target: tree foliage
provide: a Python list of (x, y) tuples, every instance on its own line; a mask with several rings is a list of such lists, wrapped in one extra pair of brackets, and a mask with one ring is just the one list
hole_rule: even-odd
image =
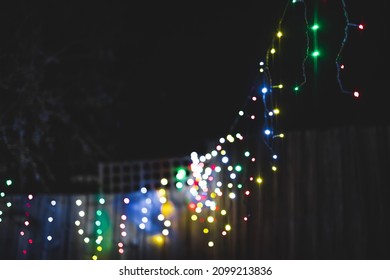
[(111, 73), (115, 60), (115, 54), (109, 45), (109, 32), (104, 36), (96, 23), (76, 26), (85, 22), (72, 16), (72, 5), (43, 8), (22, 1), (25, 6), (16, 5), (2, 10), (2, 42), (0, 49), (0, 142), (2, 177), (12, 177), (20, 191), (58, 191), (59, 186), (66, 188), (72, 175), (91, 172), (95, 174), (96, 162), (100, 160), (109, 160), (116, 142), (110, 139), (110, 132), (114, 133), (115, 119), (113, 112), (113, 100), (118, 97), (122, 84), (116, 83)]

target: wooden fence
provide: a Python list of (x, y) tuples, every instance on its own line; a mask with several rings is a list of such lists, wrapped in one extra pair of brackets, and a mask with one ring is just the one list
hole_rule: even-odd
[[(329, 129), (294, 131), (287, 133), (280, 147), (278, 172), (271, 172), (267, 160), (267, 150), (260, 144), (255, 146), (260, 160), (251, 167), (244, 166), (245, 172), (258, 171), (262, 174), (263, 181), (259, 186), (250, 188), (251, 194), (249, 198), (242, 192), (233, 200), (224, 195), (218, 200), (219, 207), (229, 210), (222, 225), (228, 224), (232, 230), (220, 230), (221, 225), (218, 220), (208, 225), (206, 221), (192, 220), (194, 212), (189, 206), (191, 199), (186, 189), (169, 188), (163, 195), (168, 198), (171, 205), (162, 211), (161, 196), (157, 188), (141, 188), (137, 191), (127, 191), (120, 186), (120, 192), (103, 192), (99, 194), (35, 194), (33, 198), (26, 195), (7, 195), (6, 190), (0, 198), (0, 259), (90, 259), (96, 257), (100, 259), (390, 259), (390, 202), (390, 127), (343, 127)], [(216, 180), (226, 180), (227, 174), (221, 173)], [(160, 210), (166, 216), (159, 221), (158, 215)], [(233, 153), (232, 158), (241, 152), (238, 147)], [(164, 229), (168, 230), (167, 235), (161, 234)]]

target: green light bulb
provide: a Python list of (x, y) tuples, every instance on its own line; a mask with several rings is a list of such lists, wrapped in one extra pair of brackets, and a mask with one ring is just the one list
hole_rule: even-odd
[(183, 180), (186, 176), (186, 170), (184, 168), (180, 168), (180, 170), (179, 168), (176, 175), (176, 179), (181, 180)]
[(318, 24), (314, 24), (311, 28), (314, 32), (315, 31), (319, 29), (319, 25)]

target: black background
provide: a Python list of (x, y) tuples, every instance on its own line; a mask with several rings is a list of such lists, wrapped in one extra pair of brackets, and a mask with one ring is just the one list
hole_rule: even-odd
[[(1, 108), (3, 115), (0, 123), (8, 138), (2, 138), (2, 144), (14, 141), (16, 146), (27, 146), (32, 160), (38, 162), (34, 172), (45, 178), (48, 166), (65, 177), (72, 173), (95, 170), (97, 161), (134, 160), (186, 156), (193, 151), (204, 152), (206, 143), (225, 135), (248, 96), (256, 94), (254, 88), (258, 81), (259, 62), (264, 60), (288, 1), (198, 1), (194, 2), (184, 1), (67, 1), (47, 2), (13, 1), (1, 4)], [(275, 75), (275, 83), (279, 80), (290, 85), (277, 96), (278, 107), (283, 111), (279, 118), (278, 129), (286, 131), (301, 129), (323, 129), (329, 127), (349, 125), (374, 125), (389, 124), (387, 81), (387, 33), (385, 1), (345, 1), (350, 23), (365, 23), (365, 31), (350, 27), (342, 58), (346, 65), (342, 80), (347, 90), (359, 90), (362, 98), (356, 99), (341, 92), (336, 79), (335, 59), (344, 35), (345, 19), (341, 1), (318, 0), (308, 3), (306, 13), (310, 25), (316, 18), (321, 26), (315, 41), (310, 32), (310, 52), (316, 40), (322, 52), (315, 65), (309, 56), (306, 65), (307, 84), (298, 95), (290, 90), (292, 84), (302, 80), (302, 62), (306, 47), (303, 3), (290, 4), (283, 19), (282, 28), (285, 32)], [(21, 152), (11, 153), (9, 145), (3, 145), (4, 153), (10, 157), (8, 163), (20, 164), (16, 158)], [(24, 119), (24, 129), (15, 127), (15, 119)], [(42, 131), (40, 141), (33, 141), (36, 129)], [(22, 145), (19, 138), (21, 129), (25, 138)]]

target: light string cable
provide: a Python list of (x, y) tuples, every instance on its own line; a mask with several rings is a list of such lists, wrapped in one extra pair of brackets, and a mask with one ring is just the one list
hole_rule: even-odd
[[(274, 125), (275, 114), (272, 112), (275, 110), (269, 108), (273, 108), (272, 106), (274, 102), (273, 95), (273, 87), (283, 88), (282, 84), (275, 86), (273, 85), (271, 72), (270, 67), (270, 54), (274, 54), (276, 51), (274, 47), (275, 41), (275, 36), (273, 36), (270, 47), (266, 50), (265, 65), (263, 62), (259, 62), (260, 66), (264, 66), (263, 70), (259, 69), (264, 73), (265, 82), (261, 89), (263, 105), (264, 107), (264, 131), (265, 137), (263, 137), (264, 142), (267, 148), (272, 152), (273, 152), (272, 142), (270, 140), (276, 138), (274, 137), (278, 135), (273, 135), (272, 129)], [(278, 23), (278, 32), (277, 36), (279, 39), (282, 35), (280, 30), (285, 16), (290, 3), (290, 1), (287, 1), (281, 17)], [(271, 106), (267, 105), (270, 104)]]
[[(257, 94), (262, 94), (262, 101), (264, 109), (264, 132), (265, 136), (263, 139), (266, 146), (273, 153), (273, 147), (272, 140), (276, 138), (282, 138), (285, 134), (273, 134), (273, 130), (275, 119), (275, 115), (279, 114), (279, 110), (273, 108), (273, 88), (283, 89), (283, 84), (273, 85), (273, 82), (271, 72), (271, 65), (270, 67), (271, 60), (270, 56), (276, 53), (274, 46), (275, 42), (275, 37), (272, 38), (271, 45), (266, 52), (265, 61), (259, 61), (260, 68), (258, 74), (256, 75), (254, 85), (251, 90), (255, 90)], [(294, 87), (294, 91), (298, 91), (307, 81), (306, 70), (306, 63), (309, 56), (310, 43), (309, 34), (309, 25), (307, 15), (307, 7), (305, 1), (302, 0), (298, 1), (292, 1), (293, 5), (298, 2), (303, 4), (304, 14), (306, 44), (305, 55), (301, 64), (302, 66), (302, 81)], [(240, 118), (244, 115), (250, 100), (254, 100), (250, 93), (246, 98), (243, 107), (244, 111), (240, 111), (238, 116), (235, 119), (229, 129), (229, 133), (233, 132), (237, 125)], [(281, 27), (288, 9), (290, 1), (287, 1), (281, 17), (278, 22), (278, 30), (277, 37), (279, 40), (282, 36)], [(260, 79), (259, 73), (264, 77)], [(260, 88), (258, 87), (260, 82)]]
[(344, 34), (339, 50), (337, 54), (335, 62), (336, 62), (337, 78), (338, 84), (340, 89), (342, 93), (351, 94), (355, 97), (359, 97), (359, 95), (360, 95), (358, 91), (351, 92), (351, 91), (345, 89), (341, 80), (341, 70), (343, 70), (345, 66), (341, 63), (342, 55), (344, 49), (348, 39), (349, 28), (352, 26), (353, 27), (357, 27), (361, 30), (364, 29), (363, 25), (361, 24), (357, 25), (350, 22), (345, 1), (346, 0), (341, 0), (345, 21)]
[[(304, 0), (302, 0), (298, 2), (300, 2), (302, 3), (304, 11), (303, 10), (304, 16), (305, 26), (306, 26), (305, 30), (306, 42), (306, 46), (305, 57), (304, 57), (301, 65), (302, 69), (302, 78), (303, 78), (302, 82), (294, 87), (294, 91), (296, 92), (307, 82), (306, 67), (306, 63), (309, 56), (310, 45), (309, 32), (309, 26), (307, 14), (307, 8), (306, 4)], [(298, 1), (293, 1), (293, 3), (294, 3)]]

